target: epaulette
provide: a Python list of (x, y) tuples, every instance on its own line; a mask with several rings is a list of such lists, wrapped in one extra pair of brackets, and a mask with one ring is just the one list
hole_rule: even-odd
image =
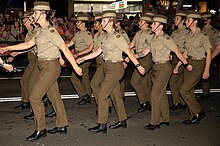
[(207, 36), (207, 33), (203, 32), (202, 34), (205, 36)]
[(49, 29), (51, 33), (54, 33), (55, 32), (55, 28), (51, 27)]
[(167, 40), (171, 39), (169, 38), (171, 37), (166, 34), (164, 34), (164, 36)]
[(120, 34), (118, 34), (117, 33), (116, 38), (119, 38), (120, 36)]

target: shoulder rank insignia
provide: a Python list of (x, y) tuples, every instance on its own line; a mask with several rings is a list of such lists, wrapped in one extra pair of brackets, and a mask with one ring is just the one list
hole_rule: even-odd
[(171, 38), (168, 36), (165, 38), (168, 40)]
[(51, 34), (52, 33), (56, 31), (54, 29), (50, 29)]
[(118, 34), (117, 33), (116, 38), (119, 38), (121, 36)]

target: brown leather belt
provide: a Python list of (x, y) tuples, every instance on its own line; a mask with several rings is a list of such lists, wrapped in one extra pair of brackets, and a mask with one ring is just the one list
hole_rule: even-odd
[(188, 56), (189, 59), (196, 60), (205, 60), (207, 58), (203, 58), (197, 57)]
[(43, 61), (49, 60), (47, 61), (52, 60), (57, 60), (59, 58), (38, 58), (38, 60)]

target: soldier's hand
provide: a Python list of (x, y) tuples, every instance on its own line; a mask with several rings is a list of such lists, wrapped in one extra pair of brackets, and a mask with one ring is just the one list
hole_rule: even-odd
[(194, 69), (193, 68), (191, 65), (188, 65), (186, 69), (190, 72)]
[(129, 57), (127, 57), (123, 60), (127, 63), (130, 61)]
[(18, 52), (11, 52), (10, 55), (14, 57), (18, 55), (20, 53)]
[(144, 68), (141, 66), (140, 66), (136, 68), (138, 69), (138, 70), (141, 75), (144, 75), (145, 73), (145, 68)]
[(82, 70), (80, 67), (76, 67), (78, 68), (74, 68), (75, 72), (79, 75), (82, 76), (83, 75)]
[(0, 49), (0, 53), (3, 53), (8, 51), (7, 47), (1, 47)]
[(204, 71), (203, 74), (202, 78), (204, 79), (208, 79), (210, 75), (209, 72), (210, 71)]
[(84, 58), (78, 58), (77, 60), (76, 58), (76, 63), (78, 64), (82, 64), (80, 63), (84, 62)]
[(73, 55), (75, 59), (78, 57), (78, 54), (75, 54)]
[(9, 64), (4, 64), (4, 67), (3, 68), (10, 72), (13, 71), (13, 66)]
[(59, 59), (59, 62), (61, 66), (65, 66), (65, 62), (63, 58), (61, 56)]
[(12, 62), (14, 59), (14, 57), (9, 57), (7, 60), (7, 62)]
[(176, 67), (173, 69), (173, 74), (178, 74), (178, 69), (180, 68)]
[(126, 69), (128, 65), (127, 64), (126, 62), (123, 62), (124, 69)]

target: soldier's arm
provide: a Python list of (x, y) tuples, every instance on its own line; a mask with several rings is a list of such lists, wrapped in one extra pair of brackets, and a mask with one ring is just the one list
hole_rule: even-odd
[(212, 58), (211, 56), (212, 59), (216, 57), (220, 52), (220, 43), (218, 43), (216, 47), (213, 51), (212, 54)]
[(5, 52), (9, 50), (23, 50), (28, 49), (34, 46), (35, 44), (35, 42), (31, 40), (30, 41), (22, 43), (16, 45), (8, 46), (0, 48), (0, 52)]
[(93, 44), (90, 44), (87, 48), (80, 52), (74, 55), (75, 59), (76, 58), (80, 56), (88, 53), (92, 51), (93, 47)]

